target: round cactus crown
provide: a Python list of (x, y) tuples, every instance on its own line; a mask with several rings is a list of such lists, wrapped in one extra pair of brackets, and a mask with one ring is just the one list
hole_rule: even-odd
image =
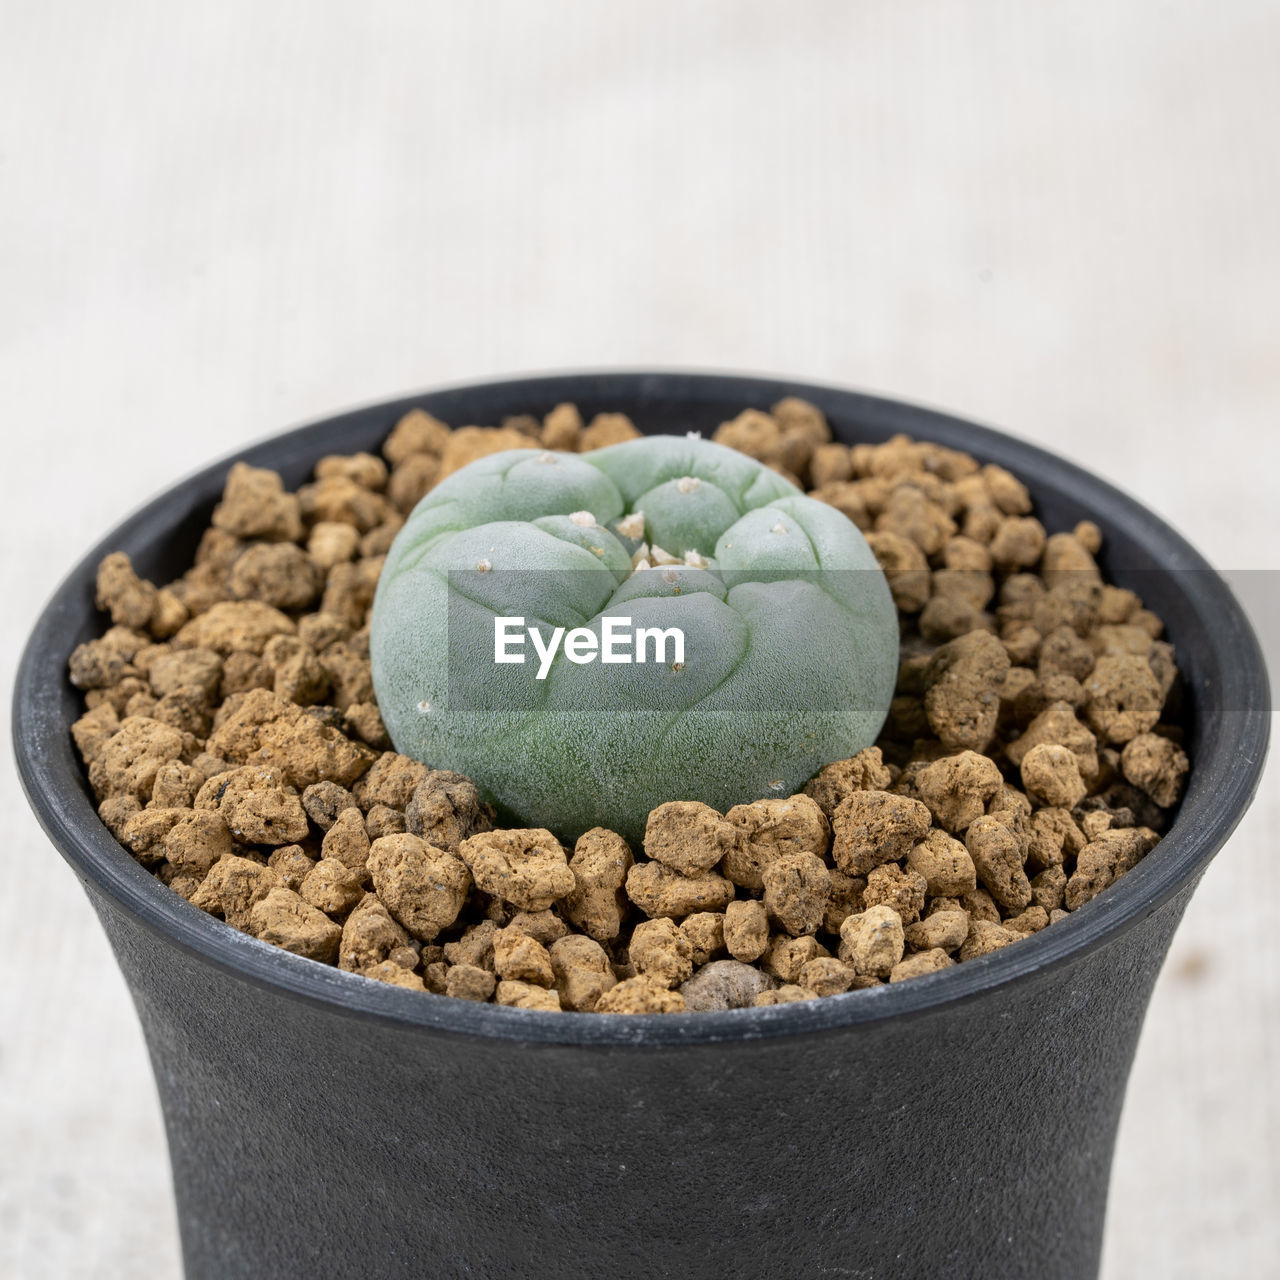
[[(837, 510), (806, 497), (783, 477), (744, 455), (699, 438), (658, 435), (579, 455), (520, 449), (481, 458), (448, 477), (420, 501), (391, 548), (375, 599), (371, 638), (373, 674), (383, 718), (398, 751), (472, 776), (510, 818), (572, 837), (597, 824), (636, 838), (651, 807), (670, 799), (701, 799), (719, 808), (795, 789), (827, 761), (852, 754), (873, 741), (887, 711), (897, 667), (897, 617), (883, 576), (857, 528)], [(521, 619), (528, 628), (601, 631), (604, 619), (624, 617), (636, 628), (680, 629), (685, 660), (617, 663), (556, 661), (537, 678), (538, 661), (495, 663), (495, 619)]]

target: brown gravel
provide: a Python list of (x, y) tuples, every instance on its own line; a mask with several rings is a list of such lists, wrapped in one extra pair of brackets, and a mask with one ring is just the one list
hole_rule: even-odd
[(1190, 767), (1176, 715), (1177, 667), (1159, 621), (1132, 592), (1106, 584), (1096, 562), (1104, 534), (1089, 522), (1049, 534), (1017, 477), (941, 446), (900, 436), (880, 445), (836, 443), (815, 407), (791, 398), (766, 411), (746, 410), (713, 435), (799, 482), (860, 526), (885, 571), (900, 614), (902, 657), (897, 694), (878, 745), (822, 769), (800, 794), (739, 805), (724, 814), (677, 796), (651, 813), (641, 850), (599, 827), (568, 849), (548, 830), (499, 830), (474, 781), (391, 752), (369, 677), (367, 616), (384, 555), (410, 509), (437, 481), (477, 457), (515, 446), (588, 451), (638, 434), (624, 414), (599, 414), (587, 424), (573, 405), (489, 427), (450, 428), (419, 409), (403, 417), (376, 455), (323, 457), (311, 482), (289, 494), (276, 474), (236, 463), (190, 570), (167, 587), (140, 580), (124, 554), (108, 555), (99, 568), (96, 599), (110, 626), (71, 655), (70, 680), (84, 693), (85, 713), (71, 728), (104, 822), (127, 849), (174, 891), (233, 927), (312, 960), (421, 993), (541, 1010), (659, 1013), (779, 1004), (828, 997), (927, 975), (1013, 944), (1084, 906), (1153, 849), (1180, 799)]

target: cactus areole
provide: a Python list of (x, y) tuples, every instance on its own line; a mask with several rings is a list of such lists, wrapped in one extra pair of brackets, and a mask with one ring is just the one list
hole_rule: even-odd
[(450, 475), (419, 502), (390, 549), (372, 610), (371, 653), (374, 684), (385, 725), (397, 750), (435, 768), (456, 770), (474, 779), (508, 822), (548, 828), (567, 839), (600, 825), (638, 840), (650, 809), (671, 799), (698, 799), (717, 808), (795, 792), (825, 763), (851, 755), (874, 742), (889, 708), (898, 662), (898, 619), (884, 576), (857, 527), (834, 508), (805, 496), (783, 477), (743, 454), (695, 437), (655, 436), (581, 454), (515, 449), (479, 459)]

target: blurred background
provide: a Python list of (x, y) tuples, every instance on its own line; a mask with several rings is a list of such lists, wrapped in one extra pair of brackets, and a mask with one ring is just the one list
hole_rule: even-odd
[[(22, 638), (55, 580), (121, 515), (182, 474), (265, 433), (362, 402), (471, 377), (598, 365), (717, 367), (825, 379), (948, 408), (1037, 440), (1127, 488), (1178, 526), (1222, 568), (1275, 568), (1280, 462), (1280, 151), (1280, 10), (1272, 0), (1039, 4), (1010, 0), (790, 0), (480, 3), (70, 3), (3, 0), (0, 51), (0, 411), (4, 418), (2, 660), (8, 681)], [(0, 777), (4, 840), (0, 975), (0, 1274), (22, 1277), (176, 1277), (179, 1265), (163, 1134), (144, 1048), (123, 984), (76, 881), (36, 830), (6, 759)], [(1270, 864), (1280, 796), (1271, 779), (1193, 901), (1155, 995), (1130, 1087), (1114, 1175), (1103, 1273), (1107, 1280), (1280, 1274), (1280, 932), (1280, 882)]]

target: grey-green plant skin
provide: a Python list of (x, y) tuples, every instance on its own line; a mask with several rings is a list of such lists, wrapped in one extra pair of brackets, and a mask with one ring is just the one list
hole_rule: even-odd
[[(793, 793), (825, 763), (852, 755), (875, 740), (889, 708), (898, 665), (898, 620), (886, 581), (859, 530), (835, 508), (806, 497), (784, 478), (742, 454), (696, 437), (654, 436), (579, 455), (519, 449), (481, 458), (449, 476), (422, 499), (391, 547), (375, 598), (371, 634), (372, 675), (384, 723), (398, 752), (470, 776), (509, 823), (548, 828), (567, 839), (600, 825), (639, 841), (650, 809), (668, 800), (696, 798), (722, 811), (741, 802)], [(523, 616), (527, 626), (600, 629), (602, 615), (631, 617), (633, 625), (684, 629), (685, 664), (573, 665), (560, 653), (541, 682), (531, 646), (524, 665), (494, 665), (494, 618)], [(695, 564), (633, 570), (637, 540), (616, 530), (619, 519), (643, 511), (645, 540)]]

